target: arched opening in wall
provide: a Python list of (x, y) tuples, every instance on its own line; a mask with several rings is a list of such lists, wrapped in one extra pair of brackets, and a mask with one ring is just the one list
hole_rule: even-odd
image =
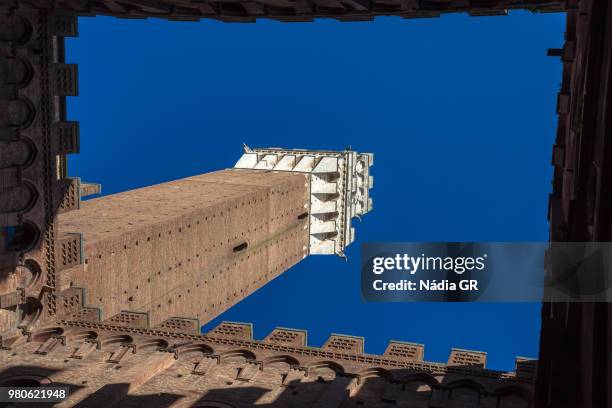
[(23, 252), (30, 250), (37, 244), (40, 236), (40, 232), (37, 226), (30, 222), (27, 221), (17, 226), (7, 226), (1, 229), (0, 230), (0, 253)]
[(121, 335), (113, 335), (109, 337), (105, 338), (101, 340), (101, 345), (105, 347), (108, 346), (114, 345), (131, 344), (133, 343), (133, 339), (131, 336), (127, 335), (123, 335), (119, 334)]
[(256, 360), (256, 355), (252, 352), (248, 350), (244, 349), (240, 349), (236, 350), (231, 350), (226, 352), (221, 355), (221, 362), (237, 362), (252, 361)]
[(403, 389), (406, 393), (411, 394), (426, 394), (428, 395), (432, 393), (434, 388), (438, 388), (441, 385), (437, 379), (433, 376), (429, 374), (425, 373), (411, 373), (401, 378), (401, 381), (404, 385)]
[(449, 408), (477, 408), (479, 405), (481, 396), (486, 392), (482, 385), (471, 380), (460, 380), (447, 385), (449, 389), (448, 396), (449, 400), (448, 404)]
[(353, 380), (349, 389), (349, 397), (357, 403), (362, 404), (367, 406), (372, 405), (376, 405), (385, 394), (385, 390), (389, 387), (395, 387), (400, 390), (402, 385), (396, 382), (392, 372), (380, 367), (372, 367), (358, 372), (355, 380)]
[(50, 328), (46, 328), (38, 331), (34, 333), (32, 337), (33, 341), (40, 342), (44, 342), (53, 336), (58, 336), (64, 333), (64, 329), (60, 327), (52, 327)]
[(300, 366), (300, 362), (294, 356), (288, 355), (275, 355), (264, 360), (264, 367), (267, 365), (279, 364), (280, 363), (286, 364), (288, 368), (296, 368)]
[(163, 339), (156, 339), (152, 340), (149, 340), (137, 345), (139, 351), (140, 350), (153, 350), (164, 349), (168, 347), (169, 345), (168, 341), (167, 341)]
[(433, 390), (431, 383), (426, 382), (418, 380), (411, 380), (403, 383), (403, 391), (402, 395), (404, 400), (415, 402), (419, 402), (425, 404), (430, 400)]
[(241, 349), (230, 350), (222, 354), (219, 359), (220, 365), (220, 369), (216, 372), (219, 377), (228, 382), (233, 382), (242, 372), (247, 365), (257, 360), (256, 355), (249, 350)]
[(19, 87), (24, 87), (31, 82), (34, 72), (32, 65), (26, 60), (16, 57), (3, 58), (4, 66), (0, 65), (0, 73), (3, 67), (5, 71), (4, 76), (5, 83), (17, 85)]
[(19, 166), (22, 167), (26, 167), (34, 160), (36, 148), (33, 143), (27, 139), (22, 139), (15, 141), (0, 141), (0, 168), (7, 168)]
[(30, 38), (32, 31), (31, 25), (24, 19), (18, 16), (4, 16), (0, 17), (0, 40), (13, 41), (22, 44)]
[(15, 274), (16, 278), (17, 286), (21, 288), (28, 288), (35, 285), (39, 280), (41, 276), (42, 272), (40, 266), (35, 260), (31, 259), (27, 259), (23, 264), (16, 267)]
[(190, 363), (198, 363), (204, 356), (213, 354), (213, 350), (210, 346), (203, 344), (197, 344), (193, 345), (189, 345), (178, 349), (181, 360), (186, 361)]
[[(271, 384), (275, 384), (279, 386), (284, 383), (285, 386), (290, 387), (296, 387), (300, 380), (300, 376), (303, 377), (305, 373), (301, 370), (297, 370), (301, 363), (294, 357), (289, 355), (276, 355), (264, 360), (262, 370), (258, 375), (258, 381), (263, 381)], [(294, 375), (290, 376), (289, 373), (293, 370)]]
[(66, 336), (72, 341), (88, 341), (86, 340), (92, 341), (96, 340), (99, 337), (97, 332), (90, 330), (84, 330), (86, 331), (82, 331)]
[(0, 126), (7, 127), (12, 127), (25, 128), (29, 126), (33, 120), (35, 115), (35, 110), (31, 102), (25, 99), (12, 99), (14, 100), (0, 101)]
[(36, 190), (29, 184), (23, 183), (17, 186), (5, 189), (0, 189), (0, 194), (3, 198), (0, 202), (0, 214), (16, 213), (21, 212), (26, 212), (32, 207), (36, 200), (37, 196)]
[(308, 381), (313, 381), (321, 383), (327, 383), (333, 381), (338, 376), (344, 374), (344, 368), (340, 365), (332, 361), (327, 361), (321, 362), (308, 367), (307, 376)]
[(372, 367), (374, 368), (369, 368), (358, 373), (358, 383), (362, 382), (369, 378), (382, 378), (386, 381), (392, 382), (394, 379), (393, 374), (389, 371), (383, 368), (377, 367)]

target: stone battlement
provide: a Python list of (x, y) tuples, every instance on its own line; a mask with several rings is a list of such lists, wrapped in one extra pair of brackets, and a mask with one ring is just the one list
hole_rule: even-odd
[[(517, 357), (517, 370), (510, 372), (489, 370), (484, 367), (487, 353), (458, 349), (452, 350), (447, 364), (423, 361), (424, 345), (391, 340), (383, 355), (364, 354), (362, 337), (332, 334), (321, 347), (307, 346), (307, 331), (277, 327), (261, 340), (254, 340), (252, 324), (225, 321), (205, 334), (197, 334), (198, 323), (190, 319), (173, 318), (156, 328), (143, 328), (127, 321), (135, 317), (126, 315), (109, 323), (86, 321), (58, 321), (57, 325), (35, 330), (10, 339), (0, 339), (0, 379), (48, 377), (51, 381), (72, 386), (71, 396), (59, 407), (71, 407), (83, 400), (97, 407), (102, 401), (110, 404), (144, 395), (175, 392), (191, 406), (198, 401), (224, 401), (238, 407), (259, 405), (297, 408), (324, 407), (344, 408), (360, 405), (376, 408), (394, 403), (407, 408), (495, 407), (526, 408), (530, 406), (533, 371), (522, 369), (529, 366), (535, 369), (536, 361)], [(129, 389), (115, 391), (103, 384), (130, 383)], [(150, 401), (152, 408), (165, 406), (161, 397)], [(88, 377), (95, 381), (82, 381)]]
[(365, 337), (332, 333), (320, 348), (307, 345), (307, 331), (299, 329), (287, 328), (276, 328), (261, 340), (254, 340), (252, 323), (222, 322), (203, 336), (207, 338), (231, 339), (275, 344), (285, 346), (296, 346), (316, 352), (324, 352), (333, 354), (335, 359), (339, 357), (349, 360), (355, 360), (348, 355), (359, 355), (364, 361), (397, 364), (405, 363), (409, 365), (411, 363), (422, 364), (423, 369), (434, 372), (448, 370), (467, 371), (479, 371), (483, 374), (508, 378), (533, 379), (538, 360), (524, 357), (515, 357), (515, 370), (510, 372), (489, 370), (486, 368), (487, 352), (452, 348), (446, 363), (424, 361), (424, 354), (425, 346), (421, 344), (395, 340), (390, 340), (383, 354), (379, 355), (365, 353)]
[[(384, 370), (398, 370), (402, 375), (407, 371), (435, 376), (467, 376), (497, 383), (506, 381), (531, 384), (535, 376), (537, 360), (523, 357), (516, 357), (515, 371), (499, 371), (486, 368), (486, 352), (452, 348), (446, 363), (424, 361), (424, 345), (395, 340), (391, 340), (382, 355), (370, 354), (364, 352), (364, 338), (350, 335), (332, 334), (320, 348), (307, 345), (307, 331), (289, 328), (276, 328), (261, 340), (254, 340), (252, 324), (236, 322), (223, 322), (205, 334), (199, 334), (193, 319), (172, 318), (157, 327), (147, 328), (117, 324), (115, 321), (102, 323), (89, 321), (59, 321), (57, 326), (43, 329), (27, 334), (26, 339), (41, 339), (40, 333), (54, 332), (67, 338), (82, 337), (76, 333), (85, 333), (103, 344), (106, 339), (117, 337), (117, 332), (128, 337), (122, 341), (134, 345), (137, 351), (141, 345), (147, 345), (153, 342), (169, 345), (179, 356), (182, 347), (199, 345), (211, 350), (211, 354), (215, 355), (227, 349), (238, 350), (250, 350), (256, 361), (259, 355), (277, 354), (290, 355), (298, 361), (333, 361), (345, 372), (357, 373), (365, 367), (377, 367)], [(25, 339), (13, 338), (4, 340), (3, 347), (10, 348), (15, 344), (21, 344)], [(180, 325), (183, 320), (188, 324)]]

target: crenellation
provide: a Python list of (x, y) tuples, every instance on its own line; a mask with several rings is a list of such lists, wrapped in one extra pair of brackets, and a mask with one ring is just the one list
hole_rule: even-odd
[[(324, 406), (328, 403), (355, 404), (359, 401), (378, 404), (429, 401), (435, 406), (436, 401), (457, 403), (471, 397), (470, 390), (478, 390), (481, 400), (516, 404), (508, 407), (520, 407), (529, 393), (530, 382), (522, 382), (512, 377), (483, 376), (488, 370), (466, 370), (467, 374), (459, 376), (453, 371), (438, 370), (430, 375), (425, 366), (420, 370), (417, 364), (398, 359), (398, 368), (375, 368), (376, 361), (361, 362), (350, 358), (329, 359), (330, 353), (307, 346), (286, 348), (280, 353), (272, 347), (256, 347), (270, 344), (263, 340), (238, 340), (246, 333), (249, 338), (253, 328), (246, 324), (226, 322), (215, 328), (217, 337), (206, 335), (191, 335), (147, 329), (128, 328), (134, 334), (124, 335), (126, 327), (80, 322), (65, 322), (72, 326), (64, 330), (56, 326), (32, 333), (30, 342), (0, 352), (0, 366), (13, 367), (15, 362), (22, 364), (42, 365), (51, 371), (62, 368), (51, 375), (53, 381), (71, 383), (76, 386), (70, 400), (59, 406), (70, 406), (95, 394), (95, 402), (104, 395), (108, 398), (104, 385), (131, 378), (134, 384), (121, 398), (155, 390), (159, 393), (181, 390), (178, 395), (190, 404), (211, 395), (225, 395), (226, 390), (242, 401), (249, 395), (246, 387), (263, 387), (271, 401), (284, 402), (290, 406)], [(235, 339), (230, 345), (217, 328), (236, 328), (226, 335)], [(88, 381), (75, 383), (77, 373), (85, 369), (88, 373)], [(299, 349), (307, 350), (311, 353), (299, 354)], [(355, 339), (352, 335), (338, 337)], [(143, 365), (152, 368), (143, 371)], [(36, 354), (37, 349), (47, 351)]]
[(404, 342), (395, 340), (391, 340), (388, 345), (383, 355), (396, 358), (400, 358), (408, 360), (423, 361), (424, 355), (424, 346), (423, 344)]
[(50, 71), (50, 80), (53, 85), (52, 92), (57, 96), (78, 96), (78, 79), (77, 64), (68, 64), (60, 62), (56, 63), (52, 64)]
[[(111, 339), (124, 338), (113, 333), (130, 332), (130, 342), (144, 342), (143, 338), (149, 338), (153, 337), (162, 338), (169, 344), (178, 344), (183, 345), (177, 349), (180, 356), (182, 346), (191, 352), (198, 350), (212, 355), (223, 349), (232, 348), (257, 350), (265, 355), (269, 353), (280, 353), (284, 355), (295, 355), (299, 361), (303, 358), (342, 361), (349, 366), (371, 366), (388, 367), (392, 369), (403, 369), (436, 375), (448, 375), (454, 378), (460, 378), (466, 376), (484, 378), (497, 381), (511, 381), (524, 384), (530, 384), (533, 380), (533, 375), (526, 373), (518, 377), (516, 371), (506, 372), (487, 369), (479, 365), (455, 365), (408, 359), (401, 357), (360, 353), (343, 353), (310, 346), (292, 346), (277, 344), (264, 340), (243, 339), (252, 333), (252, 328), (250, 324), (227, 322), (222, 323), (217, 327), (225, 329), (213, 335), (209, 334), (193, 335), (182, 333), (149, 329), (141, 329), (89, 322), (64, 321), (60, 323), (67, 325), (74, 330), (79, 328), (87, 333), (103, 331), (109, 333), (102, 341), (104, 345)], [(472, 353), (482, 360), (482, 353), (453, 348), (450, 353), (465, 352)], [(266, 361), (263, 357), (257, 356), (257, 360)], [(521, 358), (530, 361), (534, 361), (525, 358)]]
[(200, 325), (198, 320), (191, 318), (173, 317), (166, 320), (156, 327), (156, 329), (167, 331), (171, 331), (184, 333), (189, 334), (195, 334), (199, 333), (200, 329)]
[(61, 13), (57, 13), (51, 27), (52, 33), (57, 36), (66, 38), (67, 37), (74, 37), (78, 36), (78, 30), (77, 17), (73, 14)]
[(538, 360), (536, 359), (524, 357), (516, 357), (515, 364), (515, 372), (517, 377), (524, 378), (535, 378), (537, 373)]
[(100, 183), (81, 182), (80, 185), (80, 196), (81, 198), (92, 195), (100, 194), (102, 191), (102, 187)]
[(476, 367), (485, 368), (486, 366), (487, 353), (485, 352), (453, 348), (451, 351), (447, 364), (450, 366), (471, 367)]
[(126, 326), (138, 328), (149, 328), (149, 315), (147, 312), (125, 311), (121, 311), (121, 312), (106, 319), (103, 323), (112, 325), (121, 326)]
[(248, 323), (230, 322), (222, 322), (208, 333), (209, 336), (214, 337), (235, 339), (244, 340), (253, 340), (253, 331), (252, 324)]
[(337, 351), (342, 352), (346, 352), (358, 354), (364, 354), (364, 349), (365, 341), (363, 337), (352, 336), (346, 335), (336, 334), (332, 334), (320, 349), (324, 350)]
[(264, 340), (264, 341), (277, 344), (284, 345), (307, 346), (307, 331), (303, 330), (293, 329), (280, 327), (276, 327)]

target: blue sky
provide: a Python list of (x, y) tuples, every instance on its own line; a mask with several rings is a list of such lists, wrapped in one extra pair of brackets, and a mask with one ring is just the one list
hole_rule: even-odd
[(563, 44), (564, 14), (535, 14), (517, 11), (508, 16), (475, 18), (460, 14), (420, 20), (382, 18), (366, 23), (343, 23), (330, 20), (291, 24), (266, 21), (249, 24), (167, 22), (159, 20), (120, 20), (106, 17), (80, 18), (80, 37), (67, 42), (67, 61), (79, 63), (80, 97), (69, 99), (69, 118), (81, 122), (81, 153), (70, 158), (70, 175), (102, 184), (105, 195), (232, 166), (241, 155), (241, 145), (334, 149), (352, 148), (375, 153), (374, 211), (357, 224), (357, 241), (348, 251), (348, 263), (336, 257), (310, 257), (215, 320), (213, 326), (222, 320), (253, 322), (256, 338), (262, 338), (276, 326), (308, 329), (310, 345), (320, 346), (331, 333), (365, 336), (366, 352), (381, 354), (390, 339), (424, 343), (426, 360), (445, 362), (451, 347), (488, 351), (489, 368), (512, 369), (515, 355), (537, 357), (540, 304), (511, 304), (365, 303), (361, 301), (359, 279), (359, 243), (372, 241), (534, 241), (547, 239), (546, 209), (551, 177), (550, 155), (556, 127), (555, 102), (560, 83), (561, 65), (557, 58), (546, 57), (546, 50)]

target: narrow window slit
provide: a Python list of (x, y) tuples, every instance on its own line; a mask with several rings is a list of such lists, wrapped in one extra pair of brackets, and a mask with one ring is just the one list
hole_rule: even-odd
[(244, 250), (248, 247), (248, 243), (246, 242), (244, 242), (234, 247), (233, 250), (234, 253), (240, 252)]

